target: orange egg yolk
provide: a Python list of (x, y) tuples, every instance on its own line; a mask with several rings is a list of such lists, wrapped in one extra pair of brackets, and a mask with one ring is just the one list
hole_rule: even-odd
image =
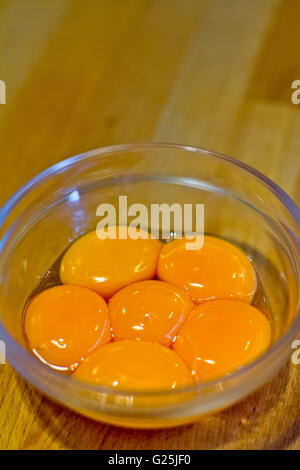
[(169, 345), (188, 314), (192, 309), (194, 305), (190, 298), (181, 290), (165, 282), (154, 280), (149, 280), (132, 284), (124, 288), (115, 294), (109, 301), (108, 305), (111, 322), (113, 336), (115, 340), (124, 339), (139, 339), (147, 341), (154, 341), (162, 344)]
[(264, 314), (254, 307), (238, 300), (217, 300), (204, 303), (196, 307), (190, 314), (180, 330), (174, 344), (174, 349), (184, 360), (191, 370), (197, 381), (209, 381), (223, 376), (252, 361), (265, 352), (271, 342), (271, 326)]
[(213, 299), (240, 299), (250, 304), (256, 289), (256, 276), (253, 268), (248, 258), (242, 251), (232, 244), (224, 240), (210, 236), (205, 236), (203, 248), (199, 250), (186, 249), (186, 239), (175, 240), (167, 244), (162, 248), (159, 259), (157, 272), (159, 279), (170, 283), (186, 291), (195, 303), (199, 303)]
[(84, 287), (66, 285), (53, 287), (45, 290), (30, 300), (25, 310), (24, 323), (25, 335), (34, 354), (43, 362), (55, 368), (62, 370), (72, 370), (77, 364), (97, 347), (107, 343), (111, 340), (110, 323), (106, 302), (96, 293)]
[[(134, 282), (153, 278), (155, 274), (158, 258), (161, 247), (161, 242), (155, 239), (151, 239), (149, 234), (141, 230), (140, 233), (149, 238), (145, 238), (131, 239), (134, 231), (127, 227), (125, 227), (127, 238), (123, 239), (120, 237), (119, 228), (111, 227), (102, 230), (100, 234), (102, 238), (94, 231), (83, 236), (74, 243), (67, 251), (62, 260), (60, 270), (60, 275), (61, 279), (64, 284), (74, 284), (84, 286), (94, 290), (107, 299), (122, 288)], [(104, 238), (106, 236), (116, 236), (116, 238)], [(116, 234), (112, 233), (116, 228)]]
[(113, 342), (102, 347), (87, 357), (85, 361), (80, 364), (73, 375), (77, 379), (87, 382), (96, 384), (109, 386), (117, 389), (138, 390), (173, 389), (194, 384), (191, 373), (176, 352), (171, 349), (157, 343), (135, 340), (123, 341)]

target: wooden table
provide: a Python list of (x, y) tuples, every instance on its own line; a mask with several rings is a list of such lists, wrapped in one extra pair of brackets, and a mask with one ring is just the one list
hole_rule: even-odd
[[(300, 78), (300, 52), (299, 29), (300, 0), (90, 0), (0, 0), (0, 77), (7, 85), (7, 104), (0, 106), (0, 205), (21, 185), (50, 165), (74, 154), (105, 145), (137, 141), (170, 141), (211, 148), (246, 162), (268, 175), (293, 197), (296, 202), (300, 203), (300, 107), (291, 103), (291, 82)], [(0, 449), (300, 449), (300, 367), (290, 365), (283, 369), (273, 381), (237, 405), (217, 415), (204, 418), (194, 424), (178, 428), (155, 431), (124, 430), (90, 421), (48, 401), (32, 388), (8, 364), (0, 366)]]

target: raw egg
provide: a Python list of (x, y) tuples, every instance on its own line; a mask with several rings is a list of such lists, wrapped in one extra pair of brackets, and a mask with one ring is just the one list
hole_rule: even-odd
[(171, 349), (157, 343), (151, 342), (132, 340), (126, 341), (113, 342), (102, 347), (90, 355), (81, 363), (73, 374), (74, 378), (90, 383), (112, 387), (118, 389), (140, 390), (175, 389), (193, 384), (193, 379), (191, 373), (181, 358)]
[(240, 299), (250, 304), (256, 289), (256, 275), (250, 261), (244, 252), (232, 244), (222, 239), (211, 236), (205, 236), (203, 248), (199, 250), (186, 249), (186, 239), (175, 240), (167, 244), (162, 248), (159, 259), (157, 273), (159, 278), (164, 281), (168, 282), (186, 291), (195, 303), (199, 303), (213, 299)]
[(25, 310), (24, 327), (27, 340), (33, 353), (43, 362), (54, 368), (62, 370), (71, 370), (84, 358), (98, 347), (107, 343), (111, 340), (110, 323), (106, 301), (100, 295), (84, 287), (65, 285), (50, 288), (40, 293), (30, 300)]
[[(78, 239), (67, 251), (62, 260), (60, 270), (60, 275), (61, 281), (65, 284), (74, 284), (87, 287), (96, 291), (106, 299), (122, 288), (134, 282), (154, 278), (158, 259), (158, 257), (161, 247), (161, 242), (155, 239), (151, 239), (149, 234), (143, 230), (139, 231), (145, 238), (132, 239), (131, 236), (136, 231), (126, 227), (121, 228), (126, 232), (127, 239), (122, 239), (120, 236), (119, 227), (111, 227), (108, 229), (103, 229), (101, 233), (94, 231), (87, 234)], [(117, 238), (104, 238), (107, 236), (114, 236)], [(112, 230), (116, 230), (115, 235)]]
[(254, 307), (246, 303), (235, 300), (215, 300), (198, 305), (190, 314), (180, 330), (174, 344), (174, 348), (190, 368), (196, 380), (201, 381), (213, 380), (232, 372), (238, 368), (246, 365), (264, 353), (271, 341), (271, 324), (264, 314)]
[(110, 316), (113, 336), (115, 340), (124, 339), (138, 339), (148, 341), (154, 341), (162, 344), (169, 345), (188, 314), (192, 309), (194, 304), (185, 292), (178, 288), (162, 281), (153, 280), (149, 280), (132, 284), (124, 288), (115, 294), (109, 301), (108, 307)]

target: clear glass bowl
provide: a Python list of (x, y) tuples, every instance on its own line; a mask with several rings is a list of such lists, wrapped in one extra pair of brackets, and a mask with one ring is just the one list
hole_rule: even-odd
[[(123, 426), (149, 428), (175, 425), (195, 420), (198, 416), (219, 410), (240, 399), (269, 379), (292, 353), (291, 345), (300, 329), (299, 304), (299, 238), (300, 215), (299, 210), (289, 197), (269, 179), (240, 162), (210, 151), (184, 146), (164, 144), (136, 144), (109, 147), (95, 150), (67, 159), (46, 170), (16, 192), (0, 211), (0, 271), (1, 281), (0, 304), (1, 313), (0, 338), (6, 342), (7, 359), (21, 375), (49, 397), (80, 413), (98, 420)], [(146, 204), (157, 203), (205, 203), (205, 232), (226, 238), (245, 249), (255, 264), (259, 279), (258, 302), (261, 309), (272, 313), (274, 324), (274, 342), (270, 349), (256, 361), (221, 380), (199, 384), (184, 390), (149, 392), (118, 391), (110, 388), (81, 383), (48, 368), (26, 350), (22, 330), (22, 313), (25, 302), (47, 270), (69, 244), (80, 235), (97, 226), (96, 207), (102, 203), (118, 204), (118, 195), (128, 195), (128, 205), (137, 202)]]

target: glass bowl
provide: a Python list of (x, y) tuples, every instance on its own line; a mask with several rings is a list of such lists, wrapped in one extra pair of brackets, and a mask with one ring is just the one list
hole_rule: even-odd
[[(120, 145), (95, 150), (67, 159), (46, 170), (19, 189), (0, 210), (0, 271), (1, 281), (0, 304), (1, 313), (0, 338), (5, 342), (7, 359), (22, 376), (50, 398), (82, 414), (107, 423), (138, 428), (154, 428), (177, 425), (195, 420), (198, 416), (218, 411), (237, 401), (268, 380), (292, 354), (291, 346), (300, 329), (299, 305), (299, 232), (300, 218), (299, 209), (282, 190), (262, 174), (238, 161), (211, 151), (179, 145), (154, 143)], [(71, 242), (84, 233), (95, 228), (97, 223), (96, 208), (100, 203), (113, 203), (117, 208), (119, 195), (127, 195), (129, 204), (138, 202), (148, 206), (152, 203), (204, 204), (205, 218), (205, 232), (230, 240), (245, 250), (255, 265), (258, 277), (257, 306), (273, 317), (274, 341), (269, 350), (254, 362), (219, 380), (199, 384), (180, 390), (149, 392), (124, 391), (82, 383), (49, 368), (26, 350), (22, 329), (22, 312), (26, 301), (45, 273)]]

